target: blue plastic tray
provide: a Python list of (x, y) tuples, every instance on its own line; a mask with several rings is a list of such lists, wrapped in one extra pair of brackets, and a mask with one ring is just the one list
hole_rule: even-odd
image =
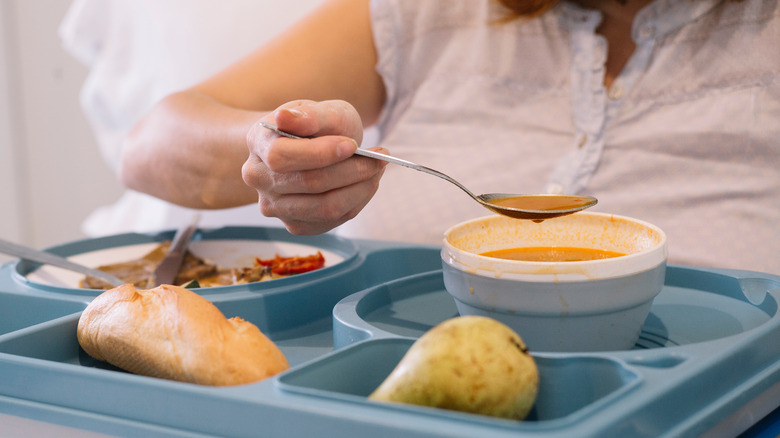
[[(276, 228), (228, 228), (200, 232), (197, 239), (247, 239), (301, 242), (339, 253), (345, 260), (321, 271), (269, 282), (200, 290), (228, 316), (241, 316), (259, 326), (285, 352), (293, 368), (278, 376), (250, 385), (214, 388), (133, 375), (89, 358), (79, 347), (75, 336), (78, 317), (96, 292), (45, 286), (29, 282), (25, 276), (38, 265), (12, 261), (0, 267), (0, 412), (114, 435), (133, 436), (275, 436), (416, 437), (699, 436), (706, 432), (734, 434), (747, 428), (780, 404), (780, 320), (777, 304), (780, 299), (780, 277), (759, 273), (669, 266), (664, 290), (656, 299), (634, 350), (599, 353), (534, 353), (541, 375), (538, 401), (528, 421), (517, 422), (429, 408), (371, 403), (365, 397), (384, 379), (417, 337), (439, 322), (458, 314), (453, 301), (443, 288), (439, 248), (368, 241), (348, 241), (330, 236), (296, 237)], [(155, 235), (131, 234), (70, 243), (50, 250), (66, 256), (108, 247), (169, 239), (172, 231)]]

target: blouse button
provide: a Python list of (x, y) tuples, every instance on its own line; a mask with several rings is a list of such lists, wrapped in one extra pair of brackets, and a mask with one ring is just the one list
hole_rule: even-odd
[(641, 39), (649, 39), (654, 37), (655, 33), (655, 27), (652, 25), (646, 25), (640, 28), (639, 35)]
[(613, 100), (617, 100), (621, 98), (624, 94), (624, 90), (622, 86), (618, 84), (613, 84), (610, 88), (608, 94), (609, 99)]

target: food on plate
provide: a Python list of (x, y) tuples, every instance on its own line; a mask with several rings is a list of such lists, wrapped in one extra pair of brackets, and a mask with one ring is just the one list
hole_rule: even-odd
[(589, 261), (624, 256), (624, 253), (599, 249), (559, 246), (543, 247), (524, 247), (503, 249), (486, 252), (479, 255), (510, 260), (544, 262)]
[[(249, 283), (263, 281), (311, 271), (324, 267), (325, 259), (321, 252), (307, 256), (281, 257), (277, 254), (273, 259), (256, 258), (253, 265), (239, 268), (221, 267), (187, 251), (173, 284), (180, 285), (195, 281), (202, 287), (210, 287)], [(125, 262), (101, 266), (97, 269), (111, 274), (140, 288), (149, 288), (154, 286), (154, 271), (168, 252), (171, 242), (165, 241), (148, 253), (138, 259)], [(97, 278), (88, 276), (82, 279), (78, 285), (83, 288), (96, 289), (110, 289), (111, 285)]]
[(427, 332), (414, 343), (391, 373), (368, 398), (375, 401), (405, 403), (519, 420), (524, 419), (535, 403), (539, 379), (538, 369), (521, 338), (512, 329), (493, 319), (479, 316), (461, 316), (444, 321)]
[(226, 386), (255, 382), (289, 369), (288, 361), (278, 347), (253, 324), (238, 317), (226, 318), (216, 306), (196, 293), (178, 286), (163, 285), (150, 290), (138, 290), (131, 283), (103, 292), (89, 304), (80, 317), (77, 329), (78, 342), (88, 355), (135, 374), (206, 385)]
[(217, 267), (215, 272), (209, 275), (189, 277), (180, 273), (177, 277), (177, 285), (194, 280), (198, 282), (200, 287), (210, 287), (249, 283), (270, 280), (313, 271), (325, 266), (325, 258), (319, 250), (316, 254), (305, 256), (282, 257), (277, 254), (273, 259), (264, 259), (256, 258), (253, 266), (237, 268), (223, 268)]

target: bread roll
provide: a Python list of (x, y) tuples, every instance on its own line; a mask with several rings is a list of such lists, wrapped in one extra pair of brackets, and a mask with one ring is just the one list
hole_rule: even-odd
[(258, 381), (288, 369), (289, 365), (284, 355), (255, 325), (237, 317), (228, 319), (210, 302), (197, 294), (182, 287), (164, 285), (148, 290), (138, 290), (131, 283), (103, 292), (94, 299), (83, 312), (78, 323), (77, 334), (80, 345), (90, 356), (136, 374), (207, 385), (235, 385)]

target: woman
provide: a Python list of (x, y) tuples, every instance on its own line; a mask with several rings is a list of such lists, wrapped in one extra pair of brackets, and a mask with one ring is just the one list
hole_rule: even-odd
[[(659, 0), (536, 2), (515, 16), (509, 6), (527, 6), (528, 2), (467, 1), (332, 0), (275, 40), (205, 82), (161, 101), (128, 137), (122, 160), (122, 180), (130, 187), (179, 204), (197, 208), (222, 208), (258, 202), (263, 215), (279, 217), (293, 234), (315, 234), (335, 229), (346, 236), (437, 243), (443, 231), (454, 223), (487, 213), (451, 184), (411, 170), (352, 155), (361, 140), (363, 126), (377, 125), (382, 137), (381, 150), (444, 171), (478, 193), (490, 192), (594, 194), (602, 211), (632, 216), (660, 225), (670, 237), (670, 262), (780, 273), (780, 259), (772, 254), (780, 244), (780, 151), (780, 57), (775, 55), (780, 26), (777, 1)], [(256, 124), (262, 119), (309, 140), (282, 139)]]

